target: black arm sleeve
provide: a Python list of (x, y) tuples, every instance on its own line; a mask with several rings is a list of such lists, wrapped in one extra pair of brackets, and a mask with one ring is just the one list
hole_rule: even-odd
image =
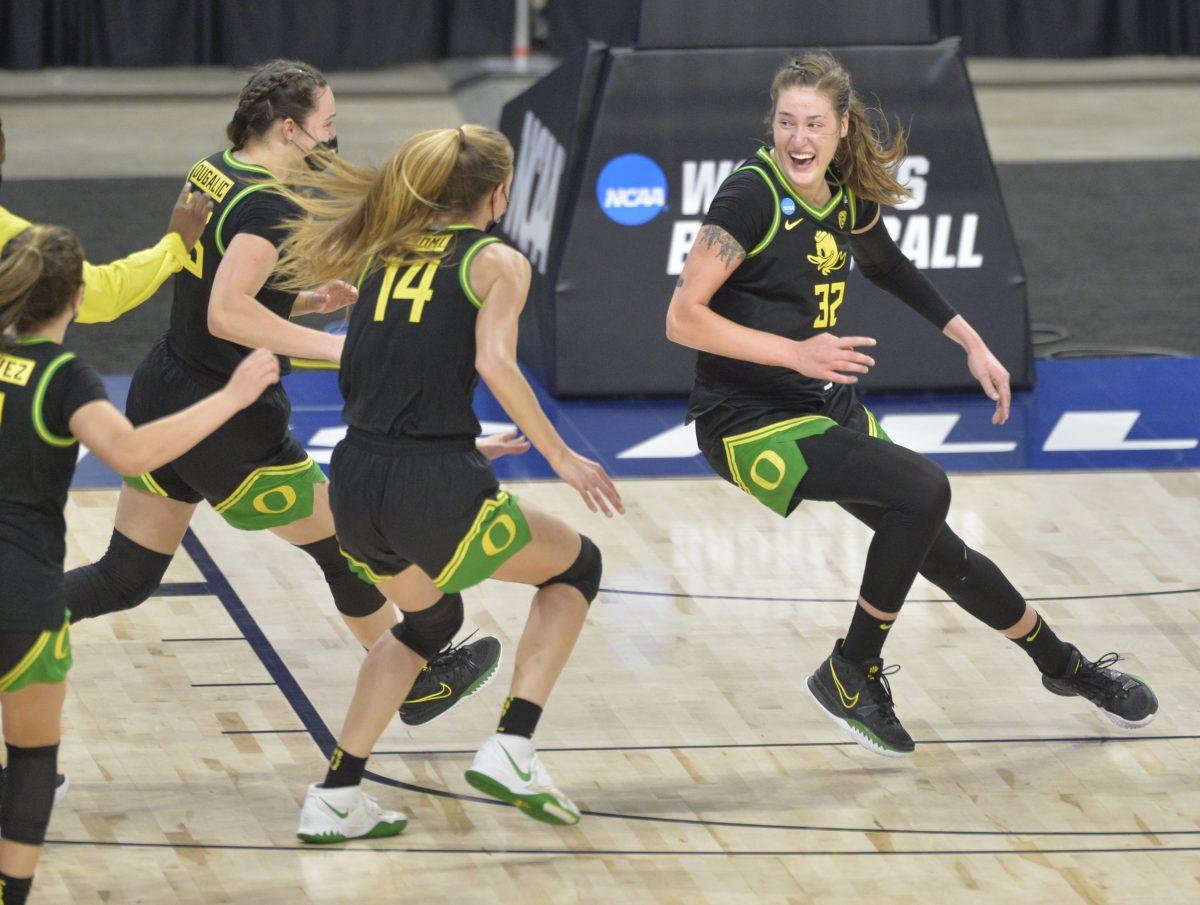
[(748, 169), (735, 172), (729, 176), (719, 189), (708, 210), (703, 225), (713, 225), (722, 229), (738, 242), (747, 254), (768, 234), (774, 215), (774, 197), (764, 180), (757, 172)]
[(43, 405), (43, 413), (49, 430), (61, 437), (70, 436), (69, 421), (78, 409), (91, 402), (108, 398), (100, 376), (92, 367), (76, 358), (65, 364), (51, 379)]
[(900, 250), (888, 232), (881, 216), (872, 228), (862, 233), (851, 235), (849, 244), (851, 252), (863, 275), (876, 285), (894, 295), (940, 330), (958, 313), (930, 282)]

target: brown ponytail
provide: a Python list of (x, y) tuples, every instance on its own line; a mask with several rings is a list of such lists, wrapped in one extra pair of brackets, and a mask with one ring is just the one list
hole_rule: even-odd
[(62, 314), (83, 281), (82, 271), (84, 252), (76, 236), (66, 228), (39, 224), (30, 226), (10, 239), (0, 253), (0, 343), (9, 329), (22, 333)]
[(288, 237), (281, 246), (276, 275), (287, 288), (299, 289), (339, 278), (354, 280), (368, 261), (421, 259), (420, 238), (441, 214), (466, 215), (511, 174), (513, 161), (512, 147), (503, 135), (479, 124), (457, 128), (425, 131), (408, 139), (378, 170), (355, 165), (334, 154), (319, 155), (324, 171), (299, 173), (279, 190), (302, 210), (305, 216), (288, 224)]
[(830, 54), (822, 49), (791, 59), (775, 73), (771, 86), (772, 120), (780, 92), (793, 87), (811, 87), (824, 93), (839, 117), (849, 114), (847, 136), (839, 142), (832, 164), (842, 182), (862, 198), (887, 205), (896, 205), (911, 197), (911, 192), (896, 180), (895, 174), (907, 150), (906, 135), (897, 120), (894, 133), (883, 111), (867, 108), (853, 89), (849, 72)]
[(290, 118), (299, 124), (316, 108), (318, 94), (328, 84), (322, 73), (314, 67), (299, 61), (278, 59), (259, 66), (242, 89), (237, 108), (225, 132), (234, 150), (242, 150), (247, 140), (259, 137), (267, 132), (274, 121)]

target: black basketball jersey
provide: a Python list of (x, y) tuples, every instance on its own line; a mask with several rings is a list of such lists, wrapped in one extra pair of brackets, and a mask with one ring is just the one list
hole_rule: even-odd
[(351, 428), (396, 439), (457, 439), (477, 437), (481, 429), (471, 405), (478, 376), (475, 370), (475, 317), (482, 302), (470, 284), (470, 266), (479, 250), (500, 240), (468, 225), (452, 225), (424, 234), (419, 252), (431, 256), (425, 260), (370, 262), (359, 282), (359, 299), (351, 314), (338, 382), (345, 401), (342, 417)]
[[(78, 446), (69, 429), (70, 418), (84, 405), (107, 396), (96, 372), (58, 344), (44, 339), (19, 340), (9, 349), (0, 348), (0, 577), (0, 627), (61, 625), (62, 615), (47, 617), (40, 613), (45, 589), (33, 587), (28, 575), (61, 575), (65, 550), (65, 525), (63, 511), (76, 465)], [(39, 564), (33, 570), (22, 565), (30, 561)]]
[[(191, 257), (174, 279), (174, 295), (168, 339), (170, 350), (196, 372), (223, 383), (251, 349), (213, 336), (208, 329), (208, 307), (215, 273), (227, 248), (238, 233), (245, 232), (265, 238), (277, 247), (284, 239), (283, 222), (299, 213), (293, 204), (271, 189), (271, 172), (263, 167), (240, 161), (228, 149), (197, 162), (187, 176), (190, 184), (211, 197), (214, 205), (211, 216)], [(285, 318), (290, 316), (296, 293), (280, 291), (269, 280), (257, 295), (257, 300), (274, 313)], [(291, 369), (289, 361), (281, 356), (280, 361), (284, 373)]]
[[(828, 175), (833, 196), (823, 208), (815, 209), (798, 196), (765, 147), (731, 173), (714, 198), (704, 222), (724, 229), (746, 249), (746, 256), (711, 299), (711, 310), (741, 325), (800, 341), (837, 328), (850, 269), (849, 234), (853, 229), (869, 224), (878, 205), (863, 201), (839, 183), (831, 169)], [(771, 367), (700, 351), (689, 409), (689, 421), (726, 399), (780, 404), (801, 411), (820, 409), (833, 387), (787, 368)]]

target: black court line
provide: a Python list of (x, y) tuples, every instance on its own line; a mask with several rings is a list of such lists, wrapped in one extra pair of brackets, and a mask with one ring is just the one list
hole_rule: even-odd
[(854, 850), (648, 850), (544, 848), (470, 847), (395, 847), (383, 845), (345, 847), (338, 845), (271, 845), (101, 841), (62, 839), (46, 839), (46, 845), (187, 850), (364, 854), (483, 855), (522, 855), (619, 856), (761, 857), (815, 857), (908, 856), (1029, 855), (1200, 852), (1200, 846), (1154, 846), (1095, 848), (1059, 848), (1032, 850), (1007, 849), (903, 850), (858, 849)]
[(159, 597), (194, 596), (206, 596), (212, 593), (205, 582), (171, 582), (161, 584), (152, 596)]
[(232, 641), (247, 641), (248, 639), (243, 636), (222, 636), (220, 637), (192, 637), (164, 638), (160, 640), (165, 643), (192, 642), (209, 642)]
[[(238, 596), (192, 530), (188, 528), (183, 541), (184, 547), (251, 646), (288, 701), (324, 756), (328, 757), (336, 743), (336, 739)], [(778, 824), (618, 813), (583, 809), (583, 815), (631, 821), (695, 826), (839, 833), (989, 837), (1133, 837), (1200, 836), (1200, 829), (1157, 830), (1143, 829), (1130, 831), (1108, 830), (1010, 830), (890, 828), (878, 826), (857, 827), (799, 824)], [(493, 799), (416, 785), (368, 771), (364, 777), (380, 784), (431, 796), (509, 808), (514, 806)], [(1038, 854), (1041, 850), (1025, 849), (1024, 854)]]
[[(565, 753), (676, 750), (712, 750), (793, 748), (856, 747), (857, 743), (850, 741), (805, 741), (801, 742), (778, 742), (635, 745), (556, 747), (537, 747), (539, 752)], [(1200, 735), (1131, 735), (1125, 736), (1082, 736), (958, 739), (916, 739), (917, 746), (947, 745), (998, 745), (1064, 743), (1093, 743), (1097, 744), (1160, 741), (1200, 741)], [(414, 756), (473, 755), (477, 749), (416, 749), (412, 750), (374, 751), (370, 756)]]
[[(707, 600), (728, 600), (749, 602), (802, 603), (852, 603), (856, 598), (846, 597), (795, 597), (747, 596), (712, 594), (697, 594), (668, 591), (651, 591), (601, 587), (599, 593), (629, 596)], [(1200, 593), (1200, 587), (1178, 589), (1101, 594), (1067, 595), (1023, 598), (1028, 602), (1042, 602), (1119, 599), (1161, 596), (1187, 595)], [(953, 603), (949, 598), (907, 598), (904, 603)]]
[(190, 687), (197, 688), (216, 688), (239, 687), (258, 687), (263, 686), (272, 687), (277, 684), (273, 681), (262, 681), (260, 682), (235, 682), (213, 683), (192, 683)]

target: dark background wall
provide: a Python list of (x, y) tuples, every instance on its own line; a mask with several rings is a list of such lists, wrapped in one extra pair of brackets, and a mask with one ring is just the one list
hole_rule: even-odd
[[(139, 0), (5, 0), (0, 5), (0, 68), (23, 69), (68, 66), (135, 67), (185, 65), (246, 65), (275, 56), (297, 57), (329, 69), (367, 69), (428, 59), (507, 54), (512, 44), (514, 5), (510, 0)], [(929, 0), (927, 13), (933, 36), (961, 35), (966, 56), (1067, 57), (1200, 54), (1200, 2), (1182, 0)], [(654, 17), (641, 14), (642, 0), (550, 0), (534, 4), (534, 37), (541, 48), (563, 57), (591, 38), (617, 46), (638, 46), (641, 29), (667, 7), (678, 6), (680, 21), (695, 21), (696, 0), (654, 0)], [(894, 0), (876, 0), (885, 13)], [(857, 19), (867, 25), (876, 17), (859, 14)], [(874, 0), (852, 0), (858, 7)]]

